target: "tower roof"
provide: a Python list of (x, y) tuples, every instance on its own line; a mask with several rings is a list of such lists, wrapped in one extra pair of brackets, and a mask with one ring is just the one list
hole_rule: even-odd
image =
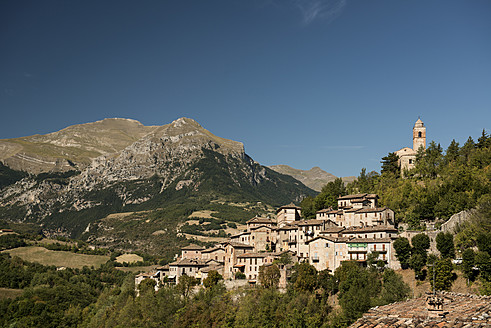
[(413, 127), (424, 127), (424, 123), (422, 122), (420, 118), (417, 118), (419, 119), (415, 122), (415, 126)]

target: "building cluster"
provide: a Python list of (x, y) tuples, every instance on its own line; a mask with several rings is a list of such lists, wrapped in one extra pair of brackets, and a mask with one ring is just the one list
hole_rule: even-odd
[(394, 212), (387, 208), (378, 206), (378, 196), (373, 194), (356, 194), (339, 197), (337, 211), (331, 208), (318, 211), (315, 219), (305, 220), (301, 218), (301, 208), (293, 204), (279, 207), (274, 218), (254, 217), (248, 221), (246, 230), (229, 238), (226, 242), (218, 243), (212, 248), (190, 245), (182, 248), (180, 257), (175, 261), (157, 269), (153, 272), (137, 275), (136, 284), (147, 278), (153, 279), (158, 282), (165, 281), (178, 283), (180, 278), (184, 275), (192, 276), (203, 281), (211, 270), (217, 270), (226, 280), (245, 279), (252, 284), (258, 283), (259, 271), (261, 267), (279, 263), (281, 275), (280, 286), (285, 286), (290, 264), (278, 260), (289, 256), (292, 262), (308, 262), (319, 271), (328, 269), (332, 274), (344, 261), (354, 260), (366, 265), (369, 254), (373, 253), (376, 261), (381, 261), (387, 266), (395, 269), (399, 268), (392, 245), (394, 240), (398, 237), (398, 232), (394, 225)]

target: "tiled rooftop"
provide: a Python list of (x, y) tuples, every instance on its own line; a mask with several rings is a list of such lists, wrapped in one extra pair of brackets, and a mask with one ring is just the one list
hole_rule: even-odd
[(459, 327), (463, 328), (472, 327), (491, 327), (491, 296), (481, 296), (446, 292), (442, 292), (437, 295), (443, 298), (443, 310), (444, 316), (430, 317), (426, 305), (426, 297), (422, 297), (402, 302), (393, 303), (388, 305), (372, 308), (360, 319), (350, 326), (352, 328), (370, 328), (375, 327), (379, 328), (392, 327)]

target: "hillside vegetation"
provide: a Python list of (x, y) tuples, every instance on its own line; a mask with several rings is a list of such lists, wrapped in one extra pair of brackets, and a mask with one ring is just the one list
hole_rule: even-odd
[(398, 158), (396, 154), (390, 153), (382, 159), (381, 174), (374, 172), (368, 173), (363, 169), (355, 182), (348, 184), (346, 188), (338, 181), (328, 183), (316, 198), (306, 198), (302, 203), (302, 210), (306, 217), (314, 217), (315, 211), (332, 206), (336, 208), (337, 204), (335, 200), (338, 195), (358, 193), (374, 193), (380, 196), (379, 204), (394, 210), (397, 222), (407, 222), (412, 229), (423, 229), (421, 221), (440, 219), (444, 221), (454, 214), (467, 209), (471, 209), (491, 199), (491, 138), (484, 130), (476, 143), (470, 136), (465, 144), (460, 146), (454, 139), (445, 151), (439, 144), (431, 142), (425, 151), (421, 150), (418, 152), (414, 169), (401, 173), (397, 162)]

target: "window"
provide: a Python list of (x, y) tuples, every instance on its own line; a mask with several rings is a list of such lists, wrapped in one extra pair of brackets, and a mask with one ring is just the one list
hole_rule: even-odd
[(418, 137), (421, 138), (422, 136), (422, 132), (418, 132)]
[(412, 159), (409, 159), (409, 164), (412, 164)]

